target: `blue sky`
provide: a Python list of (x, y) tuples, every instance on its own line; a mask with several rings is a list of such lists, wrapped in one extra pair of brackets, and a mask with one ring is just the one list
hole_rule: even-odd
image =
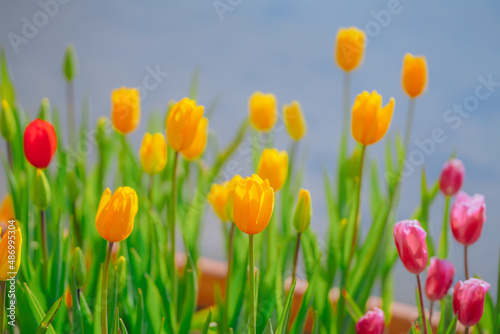
[[(199, 103), (208, 105), (215, 96), (221, 96), (221, 102), (209, 126), (224, 144), (233, 135), (239, 122), (246, 117), (248, 97), (256, 90), (275, 93), (280, 105), (295, 99), (300, 101), (310, 129), (303, 145), (309, 151), (304, 186), (311, 189), (314, 205), (313, 228), (320, 232), (326, 230), (326, 214), (320, 171), (334, 166), (341, 126), (342, 94), (342, 73), (333, 61), (333, 48), (336, 32), (340, 26), (355, 26), (367, 30), (369, 40), (363, 64), (353, 75), (352, 97), (363, 90), (378, 90), (387, 102), (392, 95), (397, 101), (390, 133), (403, 129), (409, 102), (399, 84), (404, 53), (425, 54), (428, 63), (429, 83), (426, 93), (417, 101), (410, 152), (421, 151), (414, 141), (424, 142), (432, 137), (432, 132), (439, 128), (446, 134), (446, 141), (436, 144), (432, 153), (423, 155), (428, 176), (433, 180), (438, 176), (442, 165), (454, 149), (468, 169), (464, 189), (471, 193), (483, 193), (486, 198), (488, 218), (481, 238), (470, 250), (472, 272), (477, 272), (492, 284), (496, 282), (497, 263), (487, 262), (483, 259), (496, 259), (500, 244), (500, 210), (496, 204), (500, 199), (500, 156), (495, 146), (500, 138), (499, 126), (500, 86), (493, 86), (489, 96), (479, 102), (467, 116), (460, 116), (461, 124), (455, 129), (447, 117), (461, 115), (451, 111), (456, 104), (472, 103), (482, 77), (500, 83), (500, 3), (493, 1), (470, 2), (394, 1), (227, 1), (109, 2), (68, 0), (31, 2), (1, 2), (0, 42), (5, 48), (21, 104), (34, 116), (42, 97), (48, 97), (54, 106), (65, 106), (65, 88), (61, 70), (62, 54), (69, 43), (75, 43), (81, 71), (76, 82), (77, 102), (85, 94), (89, 94), (92, 123), (100, 116), (109, 114), (111, 90), (121, 86), (140, 86), (151, 68), (168, 73), (142, 101), (143, 121), (154, 108), (163, 110), (170, 99), (179, 99), (186, 95), (193, 70), (198, 67), (201, 72)], [(405, 180), (398, 218), (406, 218), (417, 204), (420, 196), (420, 167)], [(223, 249), (212, 241), (219, 235), (218, 222), (209, 211), (203, 245), (205, 253), (216, 258), (222, 258)], [(413, 303), (413, 277), (398, 265), (396, 299)], [(452, 259), (458, 271), (457, 279), (463, 279), (462, 246), (452, 243)], [(439, 198), (431, 215), (433, 235), (437, 235), (440, 229), (443, 201)], [(276, 131), (277, 147), (283, 150), (289, 141), (284, 131)], [(382, 157), (383, 144), (379, 143), (369, 148), (370, 158)], [(144, 120), (132, 138), (137, 148), (146, 126)], [(26, 39), (25, 21), (39, 25)], [(213, 4), (226, 4), (228, 10), (220, 16)], [(14, 34), (25, 38), (16, 48), (11, 41)], [(44, 8), (48, 8), (52, 15), (43, 15)]]

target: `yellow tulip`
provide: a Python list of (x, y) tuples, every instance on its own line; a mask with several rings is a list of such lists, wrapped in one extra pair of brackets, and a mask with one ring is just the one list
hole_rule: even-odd
[[(5, 281), (15, 275), (10, 273), (16, 273), (19, 269), (21, 261), (22, 239), (22, 235), (21, 230), (18, 226), (17, 230), (9, 229), (8, 230), (0, 241), (0, 280)], [(10, 249), (10, 246), (14, 246), (14, 249)]]
[(227, 186), (228, 182), (221, 184), (213, 184), (207, 197), (208, 201), (211, 205), (215, 212), (221, 220), (221, 221), (226, 222), (227, 218), (225, 207), (227, 202), (228, 196), (228, 190)]
[(98, 232), (101, 237), (110, 242), (118, 242), (127, 238), (132, 232), (134, 225), (134, 220), (138, 210), (138, 198), (135, 190), (129, 187), (119, 187), (112, 195), (109, 188), (106, 189), (103, 194), (100, 201), (96, 217), (96, 227)]
[(268, 180), (262, 180), (259, 176), (254, 174), (252, 177), (247, 177), (237, 185), (234, 194), (234, 204), (233, 211), (234, 221), (237, 227), (243, 232), (250, 235), (254, 235), (263, 231), (267, 226), (271, 218), (274, 206), (274, 192), (270, 185)]
[(264, 94), (258, 91), (251, 96), (249, 100), (249, 117), (250, 121), (254, 128), (260, 131), (267, 131), (271, 130), (274, 126), (277, 120), (277, 115), (276, 106), (277, 104), (275, 96), (272, 94)]
[(358, 142), (364, 145), (369, 145), (377, 142), (384, 136), (388, 129), (391, 122), (395, 103), (395, 101), (392, 97), (387, 105), (382, 108), (382, 96), (375, 91), (371, 93), (364, 91), (356, 97), (356, 99), (352, 108), (352, 115), (351, 128), (354, 139)]
[(195, 139), (199, 124), (201, 122), (204, 111), (204, 107), (200, 105), (198, 106), (195, 101), (188, 98), (183, 98), (182, 100), (176, 103), (171, 107), (167, 117), (166, 126), (168, 145), (178, 152), (182, 151), (191, 145)]
[(412, 98), (418, 97), (424, 90), (426, 86), (427, 80), (427, 71), (426, 60), (424, 56), (414, 56), (410, 54), (406, 54), (403, 61), (402, 78), (402, 85), (405, 92)]
[(299, 103), (298, 101), (292, 101), (291, 105), (283, 105), (283, 114), (284, 122), (288, 132), (293, 139), (297, 141), (303, 138), (307, 131), (306, 123)]
[(207, 142), (207, 138), (208, 124), (209, 122), (207, 118), (203, 117), (198, 124), (197, 130), (193, 141), (191, 145), (181, 151), (183, 157), (187, 160), (194, 160), (202, 155), (206, 147)]
[(122, 87), (113, 91), (111, 96), (112, 106), (112, 122), (115, 130), (125, 135), (136, 129), (140, 121), (140, 94), (138, 90), (134, 88), (130, 88)]
[(295, 212), (293, 219), (293, 224), (297, 232), (300, 233), (304, 232), (310, 224), (311, 219), (312, 215), (312, 211), (311, 200), (309, 191), (301, 188), (299, 192), (299, 197)]
[(140, 158), (143, 169), (146, 173), (153, 175), (162, 171), (166, 165), (167, 161), (167, 146), (164, 135), (160, 133), (156, 133), (152, 136), (150, 133), (146, 133), (143, 138), (140, 150)]
[(229, 221), (234, 222), (233, 210), (234, 204), (234, 196), (235, 190), (238, 184), (244, 180), (240, 175), (237, 174), (233, 176), (233, 177), (227, 184), (226, 186), (228, 193), (227, 199), (225, 207), (226, 216), (228, 220)]
[(276, 191), (280, 190), (284, 183), (287, 177), (288, 169), (288, 155), (286, 151), (278, 151), (276, 148), (270, 149), (265, 148), (263, 151), (260, 158), (258, 166), (257, 173), (262, 179), (268, 179), (270, 184), (272, 188)]
[(336, 60), (339, 67), (348, 72), (358, 67), (362, 60), (365, 47), (365, 33), (360, 29), (353, 27), (347, 28), (340, 28), (337, 34), (336, 43)]

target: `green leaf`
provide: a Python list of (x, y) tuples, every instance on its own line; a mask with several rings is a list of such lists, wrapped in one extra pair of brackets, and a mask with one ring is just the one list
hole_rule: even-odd
[(2, 48), (0, 52), (0, 64), (1, 70), (0, 68), (1, 73), (0, 80), (0, 99), (6, 99), (9, 104), (12, 108), (15, 104), (15, 91), (12, 83), (10, 78), (9, 71), (5, 54), (5, 50)]
[(184, 303), (179, 333), (185, 333), (189, 332), (192, 317), (196, 308), (196, 302), (197, 280), (197, 275), (194, 262), (189, 252), (187, 255), (187, 264), (184, 272), (184, 276), (186, 280), (186, 292), (184, 296)]
[(276, 330), (276, 334), (281, 334), (286, 333), (286, 329), (288, 328), (288, 322), (290, 317), (291, 307), (296, 284), (296, 278), (292, 283), (292, 284), (286, 298), (285, 306), (283, 312), (280, 317)]
[(346, 300), (347, 310), (351, 316), (354, 322), (358, 322), (359, 318), (363, 316), (363, 314), (361, 310), (355, 301), (345, 289), (342, 292), (342, 294), (345, 300)]
[(202, 334), (207, 334), (209, 329), (212, 315), (212, 312), (210, 308), (209, 311), (209, 312), (205, 322), (202, 329)]
[(40, 324), (38, 329), (36, 333), (39, 334), (46, 333), (49, 328), (52, 321), (53, 321), (55, 316), (61, 305), (64, 298), (63, 294), (52, 306), (49, 310)]
[(189, 93), (189, 98), (195, 100), (197, 100), (198, 96), (199, 85), (200, 77), (200, 73), (199, 69), (196, 69), (193, 73), (190, 84)]
[(274, 334), (273, 332), (271, 319), (269, 319), (265, 328), (263, 332), (263, 334)]
[(115, 315), (113, 321), (112, 329), (111, 330), (111, 334), (118, 334), (119, 326), (119, 310), (117, 306), (115, 310)]
[(444, 333), (445, 331), (453, 321), (453, 317), (454, 313), (453, 314), (452, 300), (452, 296), (448, 295), (447, 295), (441, 300), (440, 305), (441, 305), (440, 309), (441, 313), (440, 318), (438, 329), (438, 333)]
[(452, 321), (448, 327), (445, 334), (451, 334), (456, 333), (457, 318), (457, 315), (455, 315)]
[(120, 317), (119, 322), (119, 326), (121, 334), (128, 334), (128, 332), (124, 323), (122, 319)]
[(138, 292), (138, 296), (136, 304), (136, 311), (134, 328), (133, 333), (142, 334), (144, 331), (144, 324), (143, 326), (144, 320), (143, 321), (144, 311), (144, 302), (142, 290), (139, 287)]

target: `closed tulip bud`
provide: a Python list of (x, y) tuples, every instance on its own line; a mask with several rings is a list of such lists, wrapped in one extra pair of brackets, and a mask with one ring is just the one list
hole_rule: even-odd
[(34, 205), (39, 209), (37, 210), (43, 211), (47, 209), (50, 204), (51, 198), (51, 189), (48, 181), (45, 174), (42, 169), (37, 169), (36, 172), (35, 179), (33, 184), (32, 193), (32, 198)]
[(77, 289), (81, 289), (85, 283), (86, 279), (87, 271), (84, 255), (79, 247), (76, 247), (73, 255), (71, 264), (73, 268), (75, 276), (75, 282)]
[(484, 196), (479, 194), (476, 194), (471, 197), (461, 190), (457, 196), (456, 200), (452, 206), (450, 219), (452, 232), (456, 240), (460, 243), (467, 246), (476, 242), (480, 237), (484, 223), (486, 219), (486, 208)]
[(72, 296), (71, 291), (69, 286), (66, 290), (65, 295), (65, 303), (68, 309), (72, 310)]
[(404, 56), (402, 74), (402, 85), (405, 92), (412, 98), (418, 97), (424, 90), (426, 86), (427, 80), (427, 71), (426, 60), (424, 56), (414, 56), (408, 53)]
[(182, 100), (176, 103), (171, 107), (167, 117), (166, 125), (167, 139), (168, 145), (176, 151), (179, 152), (187, 148), (194, 142), (197, 132), (199, 124), (202, 120), (204, 111), (204, 107), (195, 103), (197, 102), (188, 98), (183, 98)]
[(391, 97), (390, 101), (386, 106), (382, 107), (382, 96), (375, 91), (371, 93), (365, 91), (357, 96), (352, 109), (352, 115), (351, 128), (354, 139), (361, 144), (368, 145), (378, 142), (386, 133), (390, 125), (392, 118), (395, 102), (394, 98)]
[(80, 181), (73, 170), (67, 174), (66, 183), (66, 187), (68, 194), (68, 198), (72, 204), (73, 203), (74, 203), (80, 194), (82, 186)]
[(221, 184), (213, 184), (207, 197), (208, 202), (209, 202), (217, 215), (221, 220), (221, 221), (225, 222), (229, 219), (227, 219), (226, 211), (225, 207), (227, 202), (228, 196), (228, 191), (227, 186), (228, 182)]
[(257, 91), (250, 97), (249, 102), (249, 118), (251, 123), (256, 130), (265, 132), (271, 130), (274, 126), (277, 120), (277, 104), (275, 96), (272, 94), (264, 94), (261, 92)]
[(295, 228), (298, 233), (302, 233), (309, 227), (312, 215), (312, 211), (311, 200), (309, 191), (304, 189), (300, 189), (299, 193), (299, 197), (295, 212), (293, 219), (293, 224)]
[(459, 320), (464, 326), (469, 327), (476, 325), (482, 317), (483, 313), (486, 294), (491, 285), (479, 279), (472, 278), (464, 282), (460, 281), (456, 283), (453, 295), (453, 309)]
[(2, 109), (0, 115), (0, 130), (2, 135), (7, 142), (11, 142), (14, 138), (16, 134), (16, 125), (14, 116), (11, 108), (6, 100), (2, 100), (1, 105)]
[(205, 150), (207, 142), (208, 123), (209, 123), (207, 118), (203, 117), (198, 124), (198, 127), (193, 141), (191, 145), (181, 151), (183, 157), (187, 160), (194, 160), (201, 156)]
[(134, 220), (138, 210), (138, 198), (135, 190), (129, 187), (120, 187), (112, 194), (109, 188), (106, 189), (103, 194), (100, 201), (96, 217), (96, 227), (98, 232), (101, 237), (110, 242), (118, 242), (127, 238), (132, 232), (134, 225)]
[(285, 125), (289, 134), (293, 140), (297, 141), (302, 139), (305, 135), (307, 131), (307, 127), (300, 105), (298, 101), (292, 101), (291, 105), (283, 105), (283, 117)]
[[(116, 260), (113, 265), (114, 268), (113, 273), (111, 277), (110, 284), (109, 286), (116, 286), (116, 283), (118, 283), (118, 287), (122, 290), (126, 287), (127, 273), (127, 265), (126, 260), (124, 256), (119, 256)], [(118, 282), (115, 281), (118, 280)]]
[(357, 334), (383, 334), (385, 327), (385, 317), (384, 312), (380, 309), (375, 307), (373, 310), (369, 311), (364, 315), (357, 321), (355, 329)]
[(360, 64), (364, 55), (365, 43), (365, 33), (360, 29), (353, 27), (347, 28), (340, 28), (337, 34), (335, 51), (337, 63), (339, 67), (348, 72), (357, 68)]
[(152, 136), (150, 133), (146, 133), (143, 138), (139, 153), (142, 166), (143, 170), (147, 173), (152, 175), (161, 172), (165, 168), (167, 161), (167, 144), (164, 136), (160, 133), (156, 133)]
[(453, 265), (450, 261), (443, 259), (439, 259), (433, 256), (430, 260), (430, 264), (427, 273), (427, 279), (425, 288), (425, 292), (430, 301), (438, 301), (444, 298), (448, 292), (449, 288), (450, 288), (455, 274), (455, 270)]
[(37, 168), (46, 168), (50, 163), (57, 148), (57, 138), (55, 130), (52, 124), (46, 121), (39, 119), (35, 119), (25, 129), (23, 142), (24, 146), (24, 151), (26, 158), (30, 164)]
[(453, 196), (459, 191), (462, 186), (465, 176), (465, 168), (461, 160), (457, 159), (449, 159), (444, 165), (442, 169), (439, 181), (439, 186), (442, 193), (446, 196)]
[(253, 174), (252, 177), (247, 177), (236, 186), (234, 197), (233, 215), (236, 226), (243, 232), (250, 235), (254, 235), (263, 231), (267, 226), (271, 218), (274, 206), (274, 192), (270, 185), (268, 180), (263, 180), (257, 175)]
[(78, 74), (78, 62), (74, 45), (70, 44), (66, 49), (63, 64), (63, 73), (65, 78), (68, 82), (73, 81), (73, 80)]
[(43, 98), (39, 108), (38, 118), (42, 120), (49, 121), (50, 121), (50, 116), (51, 112), (50, 103), (49, 99), (45, 97), (46, 98)]
[(102, 116), (98, 118), (96, 125), (97, 129), (96, 140), (99, 145), (102, 145), (107, 138), (110, 133), (111, 128), (111, 124), (109, 119), (106, 117)]
[(113, 90), (111, 97), (112, 108), (111, 113), (113, 126), (115, 130), (125, 135), (135, 130), (139, 124), (140, 120), (140, 92), (135, 88), (129, 88), (124, 87)]
[(270, 184), (272, 188), (276, 191), (280, 190), (286, 180), (288, 171), (288, 155), (286, 151), (279, 151), (274, 148), (272, 149), (265, 149), (263, 150), (259, 161), (257, 173), (262, 179), (268, 179)]
[(233, 222), (234, 222), (233, 210), (234, 204), (234, 196), (235, 190), (237, 185), (245, 179), (239, 175), (237, 174), (233, 176), (233, 177), (227, 184), (226, 186), (228, 194), (226, 203), (225, 208), (226, 216), (228, 221)]
[(424, 271), (427, 265), (428, 259), (428, 254), (426, 242), (426, 233), (417, 220), (404, 220), (395, 224), (393, 229), (395, 242), (400, 258), (407, 270), (414, 274), (418, 274)]
[[(7, 231), (5, 236), (0, 240), (0, 280), (4, 281), (15, 276), (15, 274), (9, 274), (12, 273), (17, 273), (19, 269), (21, 261), (22, 239), (22, 235), (21, 230), (19, 227), (15, 230), (11, 230)], [(11, 247), (15, 247), (12, 249)]]

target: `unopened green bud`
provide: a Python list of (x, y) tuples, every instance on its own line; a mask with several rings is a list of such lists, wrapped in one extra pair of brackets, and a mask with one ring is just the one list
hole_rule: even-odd
[(116, 259), (116, 260), (113, 264), (113, 270), (114, 268), (111, 278), (112, 276), (110, 284), (111, 283), (113, 287), (113, 289), (117, 283), (118, 285), (118, 291), (122, 291), (121, 290), (126, 288), (127, 268), (126, 260), (125, 257), (121, 256)]
[(304, 232), (310, 224), (312, 213), (311, 200), (309, 191), (304, 189), (300, 189), (298, 201), (293, 220), (293, 224), (297, 232), (300, 233)]
[(7, 101), (8, 100), (2, 100), (1, 105), (2, 109), (0, 115), (0, 128), (2, 136), (4, 137), (6, 141), (10, 142), (14, 139), (16, 132), (16, 125), (13, 113)]
[(87, 270), (84, 256), (80, 247), (76, 247), (78, 248), (75, 248), (74, 253), (72, 259), (72, 266), (74, 270), (76, 287), (79, 289), (81, 289), (85, 283), (87, 274)]
[(63, 63), (63, 72), (66, 79), (69, 82), (73, 81), (73, 80), (78, 74), (78, 62), (74, 45), (70, 44), (66, 49)]
[(43, 120), (48, 121), (50, 120), (50, 103), (49, 99), (45, 97), (42, 100), (39, 110), (38, 118)]
[(41, 211), (43, 211), (47, 209), (50, 203), (51, 199), (51, 189), (48, 181), (45, 174), (42, 169), (37, 169), (35, 178), (32, 190), (32, 198), (33, 202), (37, 208)]

